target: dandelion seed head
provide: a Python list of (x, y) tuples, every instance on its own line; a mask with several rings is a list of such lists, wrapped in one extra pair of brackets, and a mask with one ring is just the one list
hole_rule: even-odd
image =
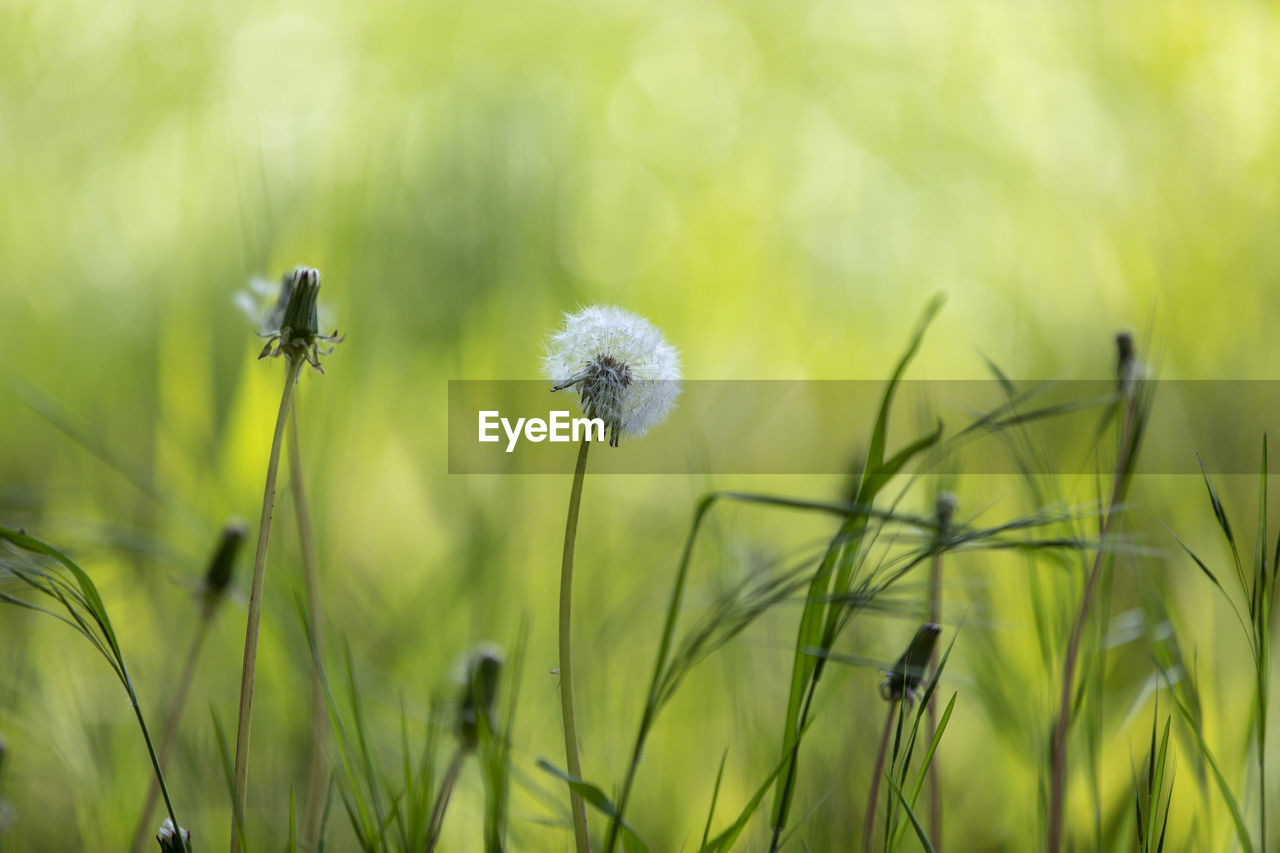
[[(191, 835), (190, 831), (184, 828), (176, 828), (171, 818), (165, 818), (160, 827), (156, 837), (161, 849), (162, 853), (178, 853), (185, 849), (185, 845), (190, 843)], [(180, 842), (178, 836), (179, 831), (182, 835)]]
[(641, 317), (616, 306), (592, 306), (564, 316), (563, 326), (549, 337), (543, 362), (543, 374), (555, 383), (554, 391), (577, 386), (582, 410), (589, 417), (601, 417), (605, 422), (611, 445), (617, 446), (619, 435), (640, 436), (666, 419), (680, 392), (679, 352), (666, 342), (660, 330)]

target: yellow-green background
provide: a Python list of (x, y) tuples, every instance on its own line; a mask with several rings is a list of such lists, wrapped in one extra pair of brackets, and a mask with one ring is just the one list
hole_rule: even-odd
[[(532, 762), (561, 756), (555, 677), (555, 588), (567, 477), (451, 477), (445, 473), (446, 380), (535, 378), (544, 337), (565, 309), (617, 302), (660, 325), (695, 378), (883, 378), (929, 296), (950, 296), (912, 371), (925, 378), (982, 377), (981, 351), (1018, 377), (1107, 377), (1115, 328), (1137, 328), (1167, 377), (1270, 378), (1280, 357), (1277, 228), (1280, 24), (1273, 4), (1250, 2), (657, 3), (653, 2), (153, 3), (7, 0), (0, 7), (0, 491), (5, 520), (72, 549), (102, 585), (145, 705), (160, 705), (193, 621), (190, 595), (217, 527), (232, 513), (255, 520), (283, 365), (254, 361), (259, 345), (231, 299), (249, 280), (307, 262), (324, 272), (323, 300), (347, 340), (299, 389), (302, 443), (314, 508), (330, 650), (346, 635), (358, 665), (379, 752), (394, 772), (401, 701), (423, 726), (431, 697), (451, 694), (452, 663), (477, 639), (509, 643), (523, 614), (531, 637), (515, 734), (517, 766), (559, 795)], [(86, 644), (57, 624), (9, 608), (0, 615), (0, 731), (9, 744), (0, 793), (13, 810), (3, 849), (119, 849), (130, 832), (149, 772), (122, 692)], [(707, 487), (737, 485), (832, 498), (840, 481), (616, 477), (587, 482), (578, 583), (579, 703), (587, 775), (610, 790), (621, 772), (691, 501)], [(986, 659), (956, 644), (957, 711), (943, 757), (953, 846), (1024, 848), (1037, 842), (1036, 785), (1055, 681), (1032, 665), (1020, 564), (972, 559), (956, 592), (987, 584), (1001, 608), (966, 617), (1000, 638), (1006, 657)], [(797, 608), (784, 608), (695, 673), (667, 714), (647, 754), (631, 818), (656, 850), (689, 849), (699, 836), (719, 758), (729, 748), (720, 820), (735, 812), (776, 759)], [(309, 692), (295, 601), (298, 546), (287, 499), (282, 499), (270, 565), (254, 743), (250, 833), (274, 850), (286, 836), (290, 784), (302, 785)], [(871, 670), (825, 680), (794, 812), (812, 849), (848, 850), (857, 831), (881, 707)], [(1160, 573), (1207, 687), (1210, 737), (1252, 821), (1258, 807), (1242, 761), (1249, 695), (1243, 638), (1186, 559), (1157, 557), (1124, 570)], [(193, 693), (170, 784), (202, 850), (224, 845), (230, 817), (207, 709), (234, 716), (244, 596), (221, 614)], [(788, 554), (830, 530), (817, 521), (730, 511), (716, 528), (695, 576), (694, 607), (764, 556)], [(1222, 562), (1197, 484), (1166, 480), (1144, 494), (1149, 545), (1169, 549), (1164, 523)], [(1023, 666), (1036, 719), (1003, 740), (965, 684), (967, 669)], [(1143, 671), (1117, 692), (1103, 760), (1108, 813), (1128, 809), (1130, 754), (1143, 754), (1149, 717), (1123, 718)], [(20, 402), (46, 393), (165, 496), (158, 505)], [(516, 850), (566, 849), (561, 813), (518, 791), (511, 835)], [(976, 479), (961, 485), (962, 515), (994, 520), (1022, 512), (1017, 483)], [(1218, 796), (1202, 796), (1184, 767), (1173, 826), (1186, 845), (1193, 813), (1213, 820), (1212, 844), (1226, 850), (1230, 829)], [(471, 767), (445, 826), (448, 849), (477, 849), (480, 792)], [(845, 644), (870, 658), (895, 658), (913, 629), (905, 620), (867, 620)], [(1250, 483), (1226, 487), (1241, 520), (1255, 512)], [(871, 412), (850, 425), (850, 452), (865, 440)], [(1083, 783), (1072, 816), (1091, 826)], [(336, 809), (334, 850), (351, 844)], [(762, 842), (763, 812), (746, 844)]]

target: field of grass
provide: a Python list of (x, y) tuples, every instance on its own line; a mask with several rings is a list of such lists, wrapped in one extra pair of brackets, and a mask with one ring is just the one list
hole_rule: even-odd
[[(1280, 846), (1280, 754), (1270, 693), (1280, 518), (1268, 496), (1266, 429), (1278, 423), (1279, 312), (1280, 10), (1266, 2), (936, 4), (612, 2), (146, 3), (12, 0), (0, 12), (0, 851), (151, 849), (167, 815), (192, 832), (190, 850), (583, 850), (572, 801), (582, 796), (590, 850), (1272, 850)], [(536, 380), (565, 313), (616, 304), (649, 320), (678, 351), (685, 389), (669, 422), (592, 451), (583, 477), (564, 446), (562, 473), (450, 474), (451, 381)], [(700, 407), (703, 380), (731, 380), (746, 409), (776, 379), (859, 402), (777, 415), (805, 429), (758, 434), (803, 449), (822, 468), (777, 473), (757, 454), (722, 471), (699, 454), (749, 433), (730, 410)], [(320, 271), (318, 333), (341, 332), (320, 373), (302, 362), (295, 337), (271, 343), (241, 305), (302, 263)], [(567, 784), (561, 583), (572, 555), (572, 685), (581, 773)], [(648, 448), (670, 448), (678, 473), (605, 473)]]

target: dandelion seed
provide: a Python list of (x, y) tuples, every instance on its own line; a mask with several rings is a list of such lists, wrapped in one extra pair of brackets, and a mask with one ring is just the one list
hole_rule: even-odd
[(191, 835), (190, 831), (184, 828), (176, 828), (171, 818), (165, 818), (161, 825), (156, 838), (159, 843), (162, 853), (186, 853), (190, 848), (190, 841)]
[(592, 306), (571, 314), (565, 314), (563, 327), (550, 337), (543, 361), (543, 374), (555, 383), (552, 392), (577, 386), (581, 408), (588, 418), (603, 418), (609, 435), (609, 445), (617, 447), (621, 435), (639, 436), (666, 419), (680, 391), (679, 353), (663, 339), (660, 331), (643, 318), (615, 306)]
[(320, 342), (336, 344), (345, 340), (335, 329), (331, 336), (319, 334), (317, 299), (320, 286), (320, 272), (312, 268), (300, 266), (283, 279), (275, 306), (264, 316), (259, 336), (270, 339), (259, 354), (259, 358), (284, 355), (303, 358), (320, 373), (324, 372), (318, 356), (330, 354), (334, 348), (320, 349)]

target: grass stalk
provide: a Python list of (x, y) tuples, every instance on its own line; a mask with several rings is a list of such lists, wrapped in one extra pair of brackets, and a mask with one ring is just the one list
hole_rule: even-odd
[[(587, 465), (590, 442), (583, 439), (579, 448), (568, 506), (562, 560), (559, 602), (559, 668), (562, 715), (568, 773), (579, 780), (582, 776), (573, 690), (571, 630), (572, 581), (577, 530), (583, 485)], [(576, 853), (589, 853), (586, 811), (582, 796), (570, 787), (569, 791)]]
[[(275, 495), (281, 445), (296, 383), (304, 360), (301, 355), (290, 355), (269, 457), (250, 595), (240, 693), (234, 774), (234, 796), (233, 813), (244, 813), (247, 800), (248, 767), (252, 708), (266, 560)], [(240, 853), (240, 841), (234, 824), (231, 828), (231, 853)]]
[[(162, 766), (166, 763), (178, 730), (179, 723), (198, 660), (209, 632), (213, 609), (204, 608), (191, 641), (176, 689), (173, 693), (168, 712), (161, 733), (157, 759)], [(160, 785), (158, 777), (153, 776), (130, 848), (133, 853), (144, 853), (147, 844), (154, 836), (154, 812), (160, 796)]]
[[(289, 450), (290, 486), (299, 538), (308, 615), (309, 642), (317, 655), (322, 655), (320, 623), (320, 595), (317, 577), (313, 535), (300, 452), (297, 410), (294, 406), (289, 418)], [(303, 845), (308, 849), (318, 849), (326, 786), (324, 754), (327, 726), (327, 709), (319, 671), (311, 666), (311, 745), (302, 830)]]
[(427, 853), (431, 853), (437, 847), (442, 830), (444, 817), (468, 750), (463, 744), (459, 744), (453, 754), (445, 774), (442, 779), (432, 810), (429, 826), (428, 840), (426, 848)]
[(1082, 637), (1107, 553), (1105, 542), (1128, 483), (1140, 428), (1139, 417), (1140, 403), (1132, 393), (1123, 399), (1124, 410), (1123, 423), (1111, 494), (1099, 527), (1099, 546), (1086, 581), (1079, 608), (1074, 619), (1065, 655), (1058, 711), (1054, 724), (1051, 750), (1048, 831), (1048, 853), (1058, 853), (1061, 849), (1062, 826), (1066, 791), (1066, 746), (1075, 673)]
[[(937, 850), (941, 848), (943, 818), (938, 766), (936, 755), (928, 769), (927, 779), (930, 807), (930, 825), (929, 834)], [(942, 550), (940, 546), (934, 552), (931, 563), (929, 623), (941, 625), (942, 575)], [(940, 494), (937, 504), (937, 518), (939, 522), (938, 539), (943, 537), (953, 509)], [(933, 743), (937, 729), (937, 710), (934, 697), (930, 696), (927, 706), (927, 732), (928, 742)], [(935, 646), (928, 666), (930, 671), (936, 673), (938, 664), (938, 652)], [(944, 503), (947, 507), (944, 517)]]
[(180, 848), (189, 853), (189, 849), (182, 837), (181, 826), (177, 819), (167, 787), (164, 781), (161, 764), (157, 755), (146, 723), (130, 679), (122, 661), (121, 670), (132, 708), (139, 723), (158, 785), (165, 804), (168, 815), (173, 824)]

